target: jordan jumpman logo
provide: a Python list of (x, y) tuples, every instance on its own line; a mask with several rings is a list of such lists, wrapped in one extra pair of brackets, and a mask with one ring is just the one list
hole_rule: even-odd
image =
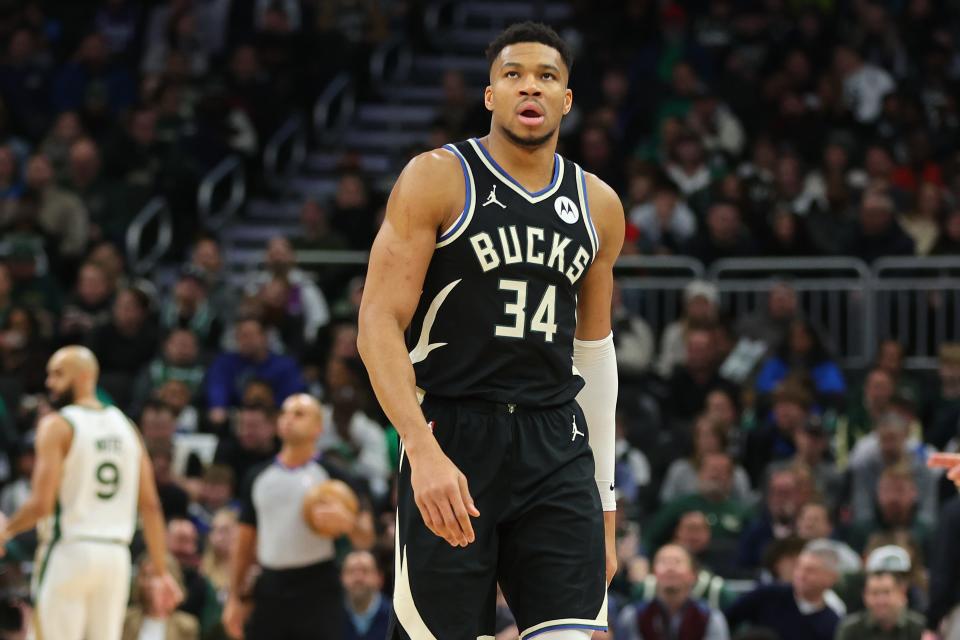
[(496, 186), (495, 183), (492, 187), (491, 191), (486, 200), (482, 206), (485, 207), (491, 204), (496, 204), (502, 208), (506, 209), (506, 206), (497, 199), (495, 191), (496, 191)]

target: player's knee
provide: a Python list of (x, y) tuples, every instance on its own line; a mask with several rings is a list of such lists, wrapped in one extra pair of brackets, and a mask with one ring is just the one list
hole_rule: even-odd
[(539, 640), (591, 640), (593, 632), (588, 630), (578, 629), (559, 629), (548, 631), (538, 635)]

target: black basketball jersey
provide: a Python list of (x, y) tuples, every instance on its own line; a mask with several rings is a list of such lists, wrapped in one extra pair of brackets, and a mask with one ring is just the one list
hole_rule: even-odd
[(451, 398), (471, 398), (524, 406), (553, 406), (572, 400), (584, 384), (572, 363), (578, 288), (597, 253), (599, 238), (590, 217), (583, 171), (575, 164), (555, 154), (553, 181), (543, 190), (531, 194), (501, 168), (477, 139), (443, 147), (458, 157), (463, 170), (466, 195), (463, 211), (454, 223), (440, 233), (407, 338), (418, 387), (428, 394)]

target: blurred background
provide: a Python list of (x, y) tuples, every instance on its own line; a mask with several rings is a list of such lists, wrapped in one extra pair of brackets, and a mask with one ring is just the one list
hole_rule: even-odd
[[(137, 420), (155, 464), (173, 552), (189, 593), (181, 609), (198, 620), (202, 638), (219, 638), (237, 489), (248, 469), (276, 454), (275, 409), (291, 393), (307, 389), (325, 402), (324, 456), (364, 480), (379, 524), (373, 565), (344, 573), (350, 638), (384, 637), (356, 622), (376, 592), (389, 597), (393, 564), (392, 484), (399, 440), (374, 399), (355, 345), (367, 255), (393, 182), (408, 159), (444, 143), (487, 134), (490, 119), (480, 99), (488, 77), (484, 48), (504, 26), (530, 18), (551, 24), (575, 48), (573, 112), (562, 123), (559, 151), (612, 185), (623, 201), (628, 224), (613, 310), (621, 385), (617, 432), (620, 570), (611, 588), (611, 638), (713, 638), (720, 619), (731, 637), (832, 638), (841, 623), (853, 639), (960, 633), (951, 623), (960, 595), (960, 502), (953, 485), (923, 465), (930, 451), (957, 450), (960, 421), (960, 47), (960, 3), (955, 0), (544, 0), (536, 1), (330, 0), (0, 0), (0, 511), (10, 515), (28, 495), (36, 420), (50, 410), (43, 387), (45, 361), (59, 345), (86, 343), (101, 360), (101, 396)], [(35, 535), (13, 540), (0, 579), (2, 633), (21, 638)], [(697, 601), (701, 635), (661, 635), (645, 623), (658, 604)], [(772, 584), (792, 592), (804, 620), (763, 618)], [(498, 615), (499, 640), (518, 637), (505, 604)], [(680, 564), (652, 560), (671, 541), (681, 548)], [(890, 578), (889, 599), (866, 596)]]

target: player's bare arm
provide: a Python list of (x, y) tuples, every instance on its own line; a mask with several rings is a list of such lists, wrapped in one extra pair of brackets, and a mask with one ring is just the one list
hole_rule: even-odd
[(166, 560), (165, 521), (155, 482), (153, 466), (141, 440), (140, 442), (141, 452), (140, 473), (138, 495), (138, 508), (142, 523), (144, 538), (160, 590), (160, 597), (164, 599), (174, 608), (183, 598), (182, 592), (176, 581), (166, 569)]
[(430, 431), (417, 400), (415, 375), (404, 340), (404, 333), (414, 315), (439, 232), (455, 219), (463, 206), (465, 189), (458, 160), (447, 151), (436, 150), (418, 156), (407, 165), (394, 187), (387, 205), (385, 221), (372, 247), (359, 322), (358, 346), (380, 404), (399, 433), (412, 474), (412, 485), (417, 506), (428, 528), (454, 546), (465, 546), (475, 539), (469, 516), (479, 515), (468, 490), (467, 479), (443, 453)]
[(243, 601), (247, 595), (247, 578), (255, 560), (257, 532), (254, 526), (242, 522), (237, 523), (230, 564), (230, 592), (222, 616), (222, 623), (228, 635), (233, 638), (242, 638), (243, 626), (248, 610)]
[(61, 479), (63, 463), (71, 445), (73, 433), (70, 425), (63, 417), (56, 413), (51, 413), (41, 419), (37, 427), (36, 448), (36, 462), (31, 479), (31, 494), (18, 511), (9, 519), (4, 530), (0, 536), (0, 542), (5, 542), (16, 535), (34, 528), (38, 521), (51, 515), (54, 511), (57, 493)]
[[(587, 343), (602, 347), (612, 332), (611, 315), (613, 284), (613, 268), (623, 245), (625, 221), (622, 203), (614, 190), (592, 174), (585, 174), (587, 190), (592, 215), (600, 241), (597, 256), (587, 273), (578, 298), (577, 324), (575, 337), (580, 342), (576, 354)], [(607, 581), (611, 581), (617, 569), (615, 529), (615, 503), (608, 502), (605, 506), (604, 517)], [(616, 384), (599, 385), (587, 372), (582, 372), (589, 387), (584, 390), (592, 395), (592, 400), (604, 406), (612, 415), (616, 411)], [(605, 430), (591, 428), (591, 444), (596, 456), (612, 457), (615, 434), (611, 424)], [(598, 458), (598, 486), (601, 492), (613, 484), (612, 469), (606, 469)], [(606, 343), (609, 358), (613, 358), (612, 343)], [(615, 373), (615, 358), (610, 366)], [(583, 411), (588, 412), (591, 407), (585, 406)]]

